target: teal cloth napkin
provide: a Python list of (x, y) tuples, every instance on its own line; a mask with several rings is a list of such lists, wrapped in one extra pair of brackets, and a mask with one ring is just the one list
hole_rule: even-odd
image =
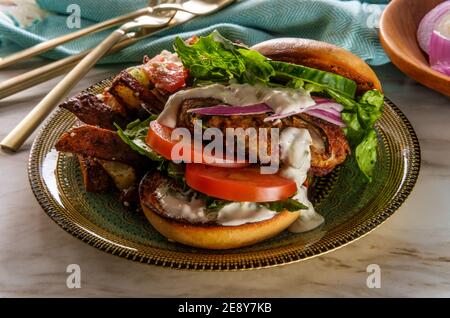
[[(144, 54), (151, 55), (156, 54), (163, 49), (171, 49), (174, 38), (178, 36), (185, 38), (195, 35), (205, 35), (216, 29), (225, 36), (233, 40), (240, 40), (249, 45), (276, 37), (302, 37), (325, 41), (346, 48), (373, 65), (381, 65), (389, 61), (379, 42), (376, 27), (387, 0), (345, 1), (341, 0), (242, 0), (210, 16), (196, 18), (189, 22), (171, 29), (161, 31), (156, 35), (141, 41), (113, 55), (103, 58), (99, 63), (117, 63), (140, 62)], [(0, 38), (4, 47), (12, 42), (17, 47), (26, 48), (58, 36), (75, 31), (68, 27), (66, 22), (68, 17), (67, 8), (70, 4), (78, 4), (81, 10), (81, 27), (85, 27), (94, 23), (144, 7), (148, 0), (104, 0), (100, 1), (84, 0), (37, 0), (38, 6), (50, 12), (45, 18), (24, 28), (0, 19)], [(46, 58), (57, 59), (78, 53), (94, 46), (111, 31), (104, 31), (66, 44), (44, 54)]]

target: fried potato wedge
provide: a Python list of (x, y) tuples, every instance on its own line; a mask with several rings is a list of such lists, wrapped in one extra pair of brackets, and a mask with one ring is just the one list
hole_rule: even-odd
[(117, 188), (122, 191), (131, 187), (137, 182), (137, 178), (135, 169), (129, 165), (120, 162), (114, 161), (110, 161), (99, 159), (98, 158), (98, 162), (112, 179)]
[(101, 127), (106, 129), (115, 130), (114, 123), (116, 123), (123, 128), (128, 120), (124, 114), (114, 109), (100, 100), (94, 95), (89, 93), (82, 93), (67, 100), (60, 105), (60, 107), (67, 109), (83, 122), (87, 124)]
[(79, 162), (84, 184), (86, 191), (100, 193), (109, 191), (113, 188), (113, 184), (111, 178), (95, 158), (78, 154), (77, 158)]
[(108, 91), (112, 95), (122, 104), (126, 106), (128, 110), (137, 113), (142, 112), (144, 109), (147, 113), (160, 112), (164, 107), (165, 102), (167, 99), (163, 91), (163, 93), (154, 89), (153, 84), (148, 79), (144, 71), (138, 67), (134, 67), (127, 70), (120, 72), (118, 76), (117, 75)]
[(122, 141), (116, 132), (90, 125), (83, 125), (85, 126), (76, 127), (71, 129), (67, 132), (63, 133), (55, 146), (58, 151), (67, 152), (85, 155), (105, 160), (116, 161), (128, 164), (134, 167), (145, 167), (147, 163), (147, 159), (135, 152), (126, 144)]

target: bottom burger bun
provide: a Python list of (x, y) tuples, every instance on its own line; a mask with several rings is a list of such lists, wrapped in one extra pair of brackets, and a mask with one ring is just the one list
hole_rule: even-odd
[(142, 180), (139, 189), (140, 199), (140, 203), (145, 215), (154, 228), (161, 234), (170, 240), (190, 246), (199, 248), (210, 249), (229, 249), (247, 246), (263, 241), (278, 234), (295, 222), (300, 215), (300, 212), (291, 212), (285, 211), (277, 213), (273, 218), (258, 222), (245, 224), (237, 226), (223, 226), (215, 224), (209, 224), (199, 223), (193, 224), (183, 220), (176, 220), (164, 214), (164, 210), (158, 203), (155, 191), (158, 186), (163, 182), (170, 182), (159, 174), (155, 173), (148, 173)]
[(284, 230), (288, 227), (299, 217), (300, 213), (284, 211), (279, 213), (274, 217), (268, 220), (254, 223), (249, 223), (238, 226), (226, 226), (191, 224), (176, 221), (160, 215), (154, 212), (143, 203), (142, 208), (148, 220), (157, 231), (170, 240), (190, 246), (207, 249), (229, 249), (247, 246), (263, 241), (276, 235)]

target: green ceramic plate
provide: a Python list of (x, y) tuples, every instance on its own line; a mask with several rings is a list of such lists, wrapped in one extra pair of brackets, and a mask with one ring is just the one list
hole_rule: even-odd
[[(319, 228), (307, 233), (295, 234), (284, 232), (269, 240), (250, 247), (225, 251), (214, 251), (197, 249), (170, 242), (160, 235), (146, 220), (142, 213), (129, 211), (123, 208), (114, 195), (104, 195), (88, 193), (84, 190), (76, 157), (66, 154), (58, 154), (54, 148), (54, 144), (60, 135), (74, 124), (75, 116), (60, 108), (45, 124), (32, 147), (29, 163), (29, 177), (34, 194), (45, 211), (58, 225), (79, 239), (101, 250), (139, 262), (180, 269), (207, 270), (228, 270), (251, 269), (274, 266), (299, 261), (328, 252), (351, 242), (368, 233), (382, 223), (397, 210), (410, 193), (417, 179), (420, 166), (420, 150), (418, 141), (412, 126), (400, 110), (390, 101), (386, 99), (384, 115), (376, 126), (380, 140), (379, 155), (374, 181), (368, 185), (356, 180), (351, 160), (327, 177), (318, 180), (313, 199), (316, 208), (325, 218), (326, 222)], [(106, 80), (89, 88), (89, 92), (100, 93), (111, 81)]]

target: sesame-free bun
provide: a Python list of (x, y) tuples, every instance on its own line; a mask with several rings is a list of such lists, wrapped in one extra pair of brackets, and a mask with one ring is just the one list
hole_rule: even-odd
[(142, 205), (142, 208), (148, 220), (157, 231), (170, 240), (194, 247), (219, 250), (237, 248), (252, 245), (272, 237), (283, 231), (299, 217), (299, 212), (292, 212), (284, 211), (276, 214), (276, 216), (268, 220), (254, 223), (249, 223), (237, 226), (225, 226), (213, 225), (191, 224), (185, 222), (181, 222), (162, 216), (154, 211), (149, 205)]
[(334, 73), (355, 81), (357, 84), (357, 94), (361, 94), (368, 90), (375, 89), (382, 91), (381, 84), (374, 71), (361, 58), (346, 50), (328, 43), (309, 39), (291, 38), (279, 38), (262, 42), (251, 47), (272, 60), (281, 61), (302, 65)]
[(285, 211), (277, 213), (273, 218), (263, 221), (235, 226), (223, 226), (213, 223), (190, 223), (185, 220), (173, 219), (165, 213), (164, 208), (160, 205), (155, 192), (156, 188), (161, 185), (161, 182), (171, 182), (158, 173), (149, 172), (142, 180), (139, 188), (140, 202), (145, 215), (154, 228), (161, 234), (170, 240), (190, 246), (207, 249), (229, 249), (247, 246), (263, 241), (276, 235), (284, 230), (292, 224), (299, 216), (301, 212), (291, 212)]

